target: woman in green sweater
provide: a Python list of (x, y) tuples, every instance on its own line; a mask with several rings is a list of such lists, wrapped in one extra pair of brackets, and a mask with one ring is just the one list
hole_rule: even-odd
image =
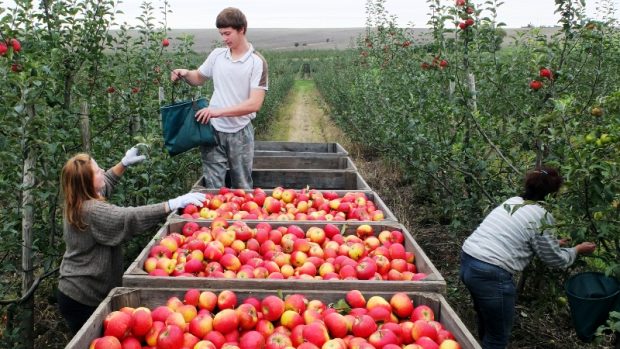
[(134, 234), (144, 232), (162, 222), (171, 211), (184, 207), (191, 203), (201, 207), (206, 195), (199, 193), (189, 193), (163, 203), (134, 207), (119, 207), (106, 201), (128, 166), (142, 162), (145, 158), (135, 146), (128, 151), (120, 162), (107, 171), (102, 170), (90, 155), (82, 153), (76, 155), (67, 161), (62, 170), (61, 181), (64, 199), (64, 230), (63, 235), (66, 248), (60, 268), (60, 275), (58, 287), (58, 301), (60, 310), (72, 332), (77, 332), (113, 287), (121, 286), (123, 268), (122, 243), (127, 240)]

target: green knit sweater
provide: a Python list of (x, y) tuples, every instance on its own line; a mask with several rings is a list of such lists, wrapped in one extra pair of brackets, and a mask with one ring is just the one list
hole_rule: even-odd
[[(64, 235), (66, 248), (60, 268), (60, 275), (58, 287), (61, 292), (78, 302), (90, 306), (97, 306), (107, 295), (112, 288), (121, 286), (123, 271), (123, 257), (121, 244), (135, 234), (151, 229), (164, 220), (167, 215), (164, 203), (137, 207), (119, 207), (102, 200), (89, 200), (83, 204), (82, 212), (87, 228), (82, 231), (64, 221)], [(103, 196), (108, 198), (120, 178), (109, 169), (105, 174), (105, 186)]]

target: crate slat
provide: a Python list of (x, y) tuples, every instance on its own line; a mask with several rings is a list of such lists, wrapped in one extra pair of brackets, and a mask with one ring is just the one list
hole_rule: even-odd
[(266, 141), (255, 141), (254, 154), (255, 157), (266, 156), (309, 156), (332, 157), (344, 157), (348, 156), (348, 152), (338, 143), (325, 143), (303, 142), (288, 142)]

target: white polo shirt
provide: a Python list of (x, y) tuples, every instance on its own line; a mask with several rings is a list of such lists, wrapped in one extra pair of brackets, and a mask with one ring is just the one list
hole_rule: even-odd
[[(252, 89), (268, 90), (268, 72), (266, 60), (250, 45), (247, 53), (239, 59), (233, 61), (230, 48), (217, 48), (212, 51), (202, 65), (198, 68), (198, 72), (205, 77), (213, 80), (214, 86), (214, 91), (210, 101), (210, 106), (216, 108), (236, 105), (248, 99)], [(242, 129), (256, 117), (256, 113), (251, 113), (246, 115), (237, 117), (222, 117), (210, 119), (213, 126), (218, 132), (233, 133)]]

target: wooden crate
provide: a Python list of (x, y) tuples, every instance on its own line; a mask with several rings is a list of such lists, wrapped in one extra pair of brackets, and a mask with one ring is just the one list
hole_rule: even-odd
[[(357, 190), (353, 191), (347, 190), (332, 190), (336, 193), (341, 197), (350, 192), (364, 192), (369, 200), (373, 201), (377, 209), (381, 210), (384, 215), (384, 220), (380, 222), (396, 222), (398, 221), (396, 217), (383, 201), (378, 194), (373, 191), (369, 190)], [(207, 189), (202, 186), (196, 184), (201, 182), (199, 181), (192, 187), (192, 191), (197, 191), (205, 193), (211, 193), (213, 194), (218, 193), (219, 189)], [(177, 212), (173, 212), (169, 215), (169, 219), (183, 219), (180, 215), (182, 211), (180, 210), (175, 211)], [(274, 189), (266, 189), (265, 193), (270, 196)], [(252, 220), (246, 220), (246, 222), (252, 222)], [(290, 221), (293, 222), (304, 222), (302, 221)], [(286, 186), (284, 189), (288, 189)], [(198, 219), (202, 221), (204, 219)]]
[(344, 157), (348, 156), (348, 152), (338, 143), (319, 143), (297, 142), (287, 142), (265, 141), (255, 141), (254, 152), (254, 157), (269, 156), (305, 156), (328, 157)]
[[(166, 223), (157, 233), (123, 275), (123, 286), (130, 287), (170, 287), (193, 288), (220, 287), (233, 289), (244, 288), (257, 288), (273, 290), (291, 288), (302, 290), (327, 289), (332, 290), (348, 290), (356, 288), (362, 291), (411, 291), (436, 292), (446, 294), (446, 282), (408, 230), (402, 225), (398, 223), (385, 223), (373, 225), (376, 234), (383, 230), (400, 230), (406, 239), (404, 244), (406, 251), (413, 252), (415, 256), (414, 263), (418, 272), (428, 274), (426, 279), (415, 281), (387, 281), (365, 280), (309, 280), (287, 279), (237, 279), (194, 277), (149, 276), (143, 267), (145, 261), (152, 247), (158, 244), (159, 240), (173, 232), (180, 232), (186, 220), (174, 220)], [(312, 226), (324, 227), (326, 223), (312, 222), (283, 222), (269, 222), (273, 227), (297, 225), (305, 231)], [(355, 230), (361, 223), (352, 224), (335, 224), (342, 230), (344, 225), (344, 235), (355, 234)], [(199, 226), (209, 226), (211, 222), (199, 221)], [(257, 222), (247, 222), (248, 226), (252, 228), (256, 227)]]
[[(308, 187), (316, 189), (331, 190), (370, 190), (369, 186), (363, 178), (357, 171), (351, 170), (315, 169), (252, 169), (253, 188), (271, 188), (280, 187), (296, 189), (302, 189)], [(203, 176), (192, 186), (195, 188), (206, 188)], [(230, 188), (231, 186), (229, 171), (227, 171), (225, 182), (225, 186)]]
[[(64, 349), (83, 349), (88, 348), (93, 339), (103, 336), (103, 321), (107, 315), (126, 306), (131, 307), (147, 307), (152, 309), (160, 305), (164, 305), (169, 298), (175, 296), (182, 299), (187, 289), (179, 288), (157, 288), (145, 289), (120, 287), (112, 290), (95, 311), (80, 330)], [(463, 349), (477, 349), (481, 348), (471, 333), (466, 327), (442, 295), (438, 294), (419, 292), (408, 292), (415, 306), (424, 304), (430, 307), (434, 312), (436, 320), (452, 333)], [(281, 290), (283, 296), (302, 292), (309, 299), (317, 299), (327, 304), (332, 303), (344, 298), (346, 291), (325, 291), (321, 290), (311, 291), (303, 291), (289, 288)], [(252, 289), (233, 289), (238, 297), (238, 304), (248, 297), (256, 297), (260, 299), (277, 293), (272, 290)], [(376, 291), (363, 292), (366, 299), (376, 295), (381, 296), (389, 300), (393, 292)], [(217, 293), (226, 288), (222, 287), (208, 289)], [(208, 288), (200, 288), (205, 291)]]
[(265, 156), (255, 157), (253, 161), (253, 169), (323, 169), (340, 170), (357, 171), (357, 168), (349, 156), (338, 157), (321, 157), (306, 155), (301, 155), (299, 156)]

